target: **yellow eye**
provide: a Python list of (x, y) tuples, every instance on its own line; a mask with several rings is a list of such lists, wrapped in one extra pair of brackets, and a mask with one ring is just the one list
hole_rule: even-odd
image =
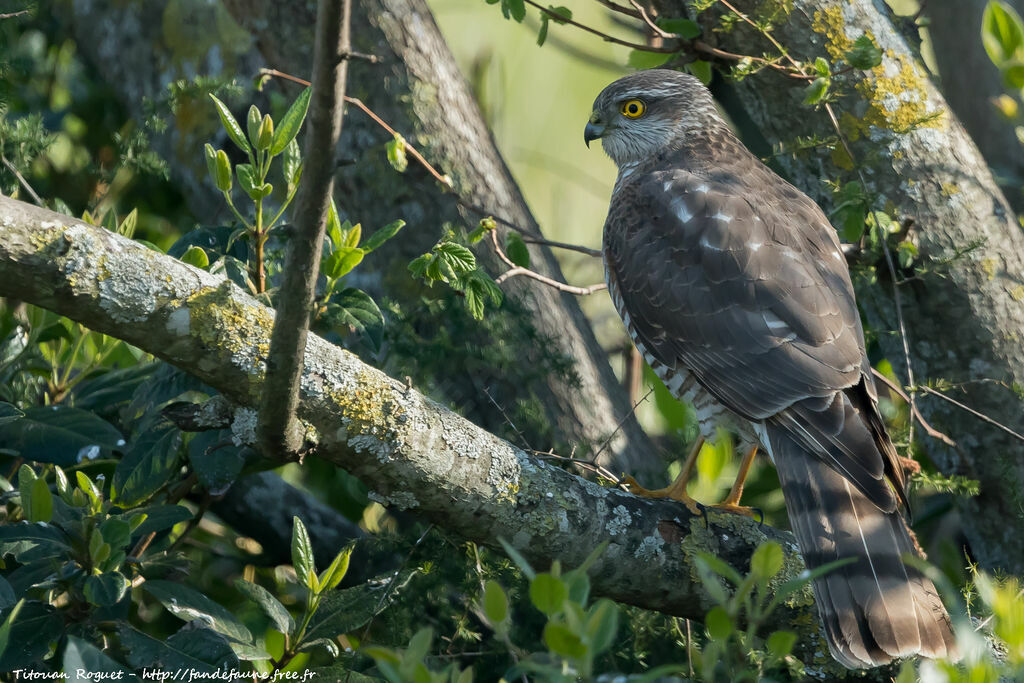
[(636, 99), (631, 99), (622, 103), (620, 111), (626, 118), (635, 119), (640, 117), (646, 112), (646, 105), (642, 100)]

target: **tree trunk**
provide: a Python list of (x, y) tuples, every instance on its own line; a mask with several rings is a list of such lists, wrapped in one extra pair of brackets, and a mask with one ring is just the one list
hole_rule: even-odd
[[(504, 441), (315, 335), (309, 335), (298, 414), (318, 432), (317, 455), (362, 478), (389, 506), (412, 510), (461, 537), (495, 547), (503, 538), (539, 568), (557, 559), (566, 567), (578, 567), (605, 539), (610, 543), (589, 570), (593, 591), (619, 601), (698, 620), (716, 603), (700, 578), (699, 553), (714, 554), (743, 574), (749, 572), (752, 552), (764, 541), (778, 541), (784, 554), (783, 568), (769, 584), (772, 591), (805, 571), (793, 537), (747, 517), (710, 509), (702, 517), (671, 501), (645, 499), (582, 479)], [(122, 339), (187, 371), (239, 405), (228, 407), (233, 434), (244, 442), (255, 442), (255, 407), (260, 403), (273, 312), (224, 279), (153, 251), (116, 233), (5, 197), (0, 197), (0, 296), (15, 297), (66, 316), (94, 330)], [(889, 680), (891, 668), (851, 673), (828, 656), (808, 583), (766, 617), (761, 634), (783, 628), (799, 635), (795, 654), (821, 679)]]
[[(988, 0), (929, 0), (924, 6), (945, 99), (973, 139), (996, 176), (1009, 201), (1018, 212), (1024, 210), (1024, 152), (1012, 125), (993, 106), (991, 99), (1008, 91), (998, 69), (988, 57), (980, 37), (982, 15)], [(1008, 0), (1019, 13), (1024, 15), (1024, 0)]]
[[(486, 331), (470, 321), (452, 332), (457, 342), (469, 337), (469, 349), (492, 347), (507, 354), (498, 366), (488, 366), (486, 358), (470, 357), (470, 362), (446, 361), (429, 373), (412, 354), (391, 370), (397, 374), (409, 374), (438, 397), (456, 404), (481, 425), (510, 435), (518, 431), (534, 449), (573, 443), (597, 448), (610, 438), (602, 460), (651, 480), (664, 471), (655, 449), (634, 418), (625, 419), (632, 409), (575, 298), (523, 278), (511, 278), (502, 286), (513, 303), (488, 316)], [(425, 154), (440, 171), (451, 176), (461, 198), (539, 235), (539, 230), (498, 151), (466, 83), (422, 0), (364, 0), (353, 7), (353, 50), (378, 56), (376, 65), (356, 60), (351, 64), (348, 92), (366, 103)], [(82, 45), (133, 113), (141, 119), (144, 98), (160, 95), (166, 83), (193, 73), (233, 73), (245, 78), (264, 65), (309, 78), (314, 10), (308, 2), (224, 1), (244, 29), (239, 29), (217, 4), (174, 2), (121, 3), (97, 0), (72, 4)], [(428, 173), (413, 162), (402, 176), (386, 163), (384, 145), (391, 137), (361, 112), (349, 106), (339, 151), (340, 169), (335, 189), (339, 208), (354, 221), (373, 229), (401, 217), (409, 223), (400, 239), (390, 241), (359, 269), (357, 287), (397, 300), (405, 311), (416, 310), (424, 290), (412, 283), (405, 265), (426, 250), (441, 236), (445, 223), (473, 226), (483, 216), (464, 212)], [(214, 122), (208, 103), (199, 100), (187, 123), (181, 115), (159, 144), (197, 213), (205, 223), (220, 210), (203, 166), (202, 145), (214, 132), (194, 121)], [(561, 280), (561, 272), (549, 249), (531, 246), (532, 268)], [(493, 274), (501, 270), (484, 241), (476, 253)], [(442, 323), (422, 314), (410, 324), (432, 328)], [(542, 415), (515, 412), (519, 405), (539, 404)], [(260, 51), (250, 50), (252, 38)]]
[[(797, 59), (807, 64), (821, 56), (835, 66), (859, 35), (869, 31), (884, 52), (883, 64), (870, 72), (853, 71), (834, 79), (845, 95), (833, 106), (877, 208), (890, 207), (897, 216), (914, 221), (909, 234), (920, 250), (917, 277), (899, 287), (914, 376), (920, 384), (941, 378), (955, 384), (954, 398), (1022, 433), (1024, 420), (1020, 397), (1008, 387), (1024, 387), (1024, 235), (978, 150), (955, 117), (879, 3), (866, 0), (793, 0), (790, 12), (773, 20), (773, 35)], [(980, 481), (981, 495), (957, 499), (972, 551), (982, 566), (1024, 573), (1024, 489), (1024, 443), (937, 397), (918, 393), (919, 407), (930, 422), (959, 442), (958, 450), (924, 437), (922, 443), (933, 462), (946, 474), (961, 474)], [(741, 103), (770, 143), (793, 142), (796, 135), (826, 138), (836, 134), (825, 111), (801, 105), (806, 83), (765, 70), (736, 84)], [(884, 351), (902, 378), (907, 376), (889, 272), (884, 261), (872, 265), (879, 281), (857, 277), (858, 300)], [(839, 145), (836, 152), (809, 150), (797, 155), (780, 155), (775, 158), (791, 181), (828, 209), (835, 203), (823, 179), (845, 182), (861, 179)], [(705, 32), (721, 49), (746, 55), (777, 54), (776, 49), (746, 23), (738, 20), (730, 31)], [(684, 2), (661, 0), (654, 3), (663, 15), (684, 16)], [(755, 13), (760, 5), (751, 0), (733, 0), (739, 11)], [(710, 13), (698, 18), (707, 27), (713, 19)], [(714, 12), (727, 11), (720, 3)]]

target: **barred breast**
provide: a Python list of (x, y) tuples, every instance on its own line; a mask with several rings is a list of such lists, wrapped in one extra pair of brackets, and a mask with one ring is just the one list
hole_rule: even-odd
[(610, 297), (633, 342), (647, 363), (673, 396), (682, 402), (693, 406), (701, 435), (714, 444), (719, 428), (729, 431), (738, 439), (737, 450), (743, 451), (763, 442), (758, 433), (763, 432), (763, 425), (754, 423), (732, 411), (720, 402), (698, 382), (695, 375), (680, 363), (670, 367), (660, 362), (645, 347), (634, 327), (629, 313), (626, 309), (617, 284), (606, 267), (606, 280)]

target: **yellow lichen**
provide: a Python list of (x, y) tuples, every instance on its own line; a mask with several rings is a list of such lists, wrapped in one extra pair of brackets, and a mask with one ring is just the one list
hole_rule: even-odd
[(987, 280), (992, 280), (995, 278), (997, 270), (997, 261), (993, 258), (986, 258), (981, 261), (981, 265), (987, 276)]
[(955, 184), (951, 182), (946, 181), (941, 184), (941, 192), (943, 196), (950, 197), (961, 192), (960, 188)]
[[(925, 71), (909, 55), (897, 53), (890, 49), (886, 51), (882, 63), (872, 69), (857, 83), (856, 88), (869, 105), (861, 121), (857, 121), (852, 116), (841, 121), (849, 136), (851, 128), (864, 133), (870, 125), (903, 134), (919, 126), (941, 128), (947, 125), (947, 118), (941, 113), (929, 111)], [(839, 4), (815, 11), (811, 29), (825, 36), (825, 50), (833, 61), (845, 60), (845, 54), (852, 49), (854, 42), (847, 34), (842, 8)], [(864, 32), (867, 36), (877, 43), (871, 32)]]
[(1024, 285), (1018, 285), (1009, 291), (1011, 298), (1018, 302), (1024, 302)]

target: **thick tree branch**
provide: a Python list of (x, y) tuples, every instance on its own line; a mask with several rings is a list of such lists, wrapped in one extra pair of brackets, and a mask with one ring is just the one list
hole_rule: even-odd
[[(770, 538), (781, 543), (787, 560), (779, 581), (791, 579), (804, 569), (791, 536), (744, 517), (711, 510), (704, 519), (671, 502), (646, 500), (592, 483), (524, 452), (316, 336), (308, 336), (298, 412), (319, 434), (316, 454), (358, 476), (394, 507), (415, 509), (422, 517), (468, 539), (492, 545), (502, 536), (538, 566), (559, 558), (566, 567), (578, 564), (602, 541), (611, 541), (591, 572), (594, 591), (620, 601), (689, 618), (702, 618), (712, 602), (697, 578), (695, 560), (699, 552), (711, 552), (745, 573), (755, 546)], [(235, 410), (233, 432), (255, 441), (253, 407), (261, 402), (273, 312), (227, 281), (146, 248), (109, 231), (0, 196), (0, 296), (12, 296), (68, 316), (96, 330), (119, 337), (195, 375), (243, 407)], [(776, 611), (766, 628), (787, 628), (799, 634), (800, 657), (824, 678), (846, 675), (825, 652), (809, 586)]]
[(289, 241), (268, 359), (266, 383), (259, 417), (259, 437), (265, 455), (276, 456), (299, 452), (303, 444), (303, 432), (295, 414), (299, 399), (299, 382), (322, 250), (327, 217), (334, 186), (335, 151), (341, 133), (348, 60), (341, 57), (350, 51), (350, 28), (351, 0), (320, 0), (318, 6), (311, 99), (304, 155), (303, 176), (296, 198), (294, 217), (295, 230)]

